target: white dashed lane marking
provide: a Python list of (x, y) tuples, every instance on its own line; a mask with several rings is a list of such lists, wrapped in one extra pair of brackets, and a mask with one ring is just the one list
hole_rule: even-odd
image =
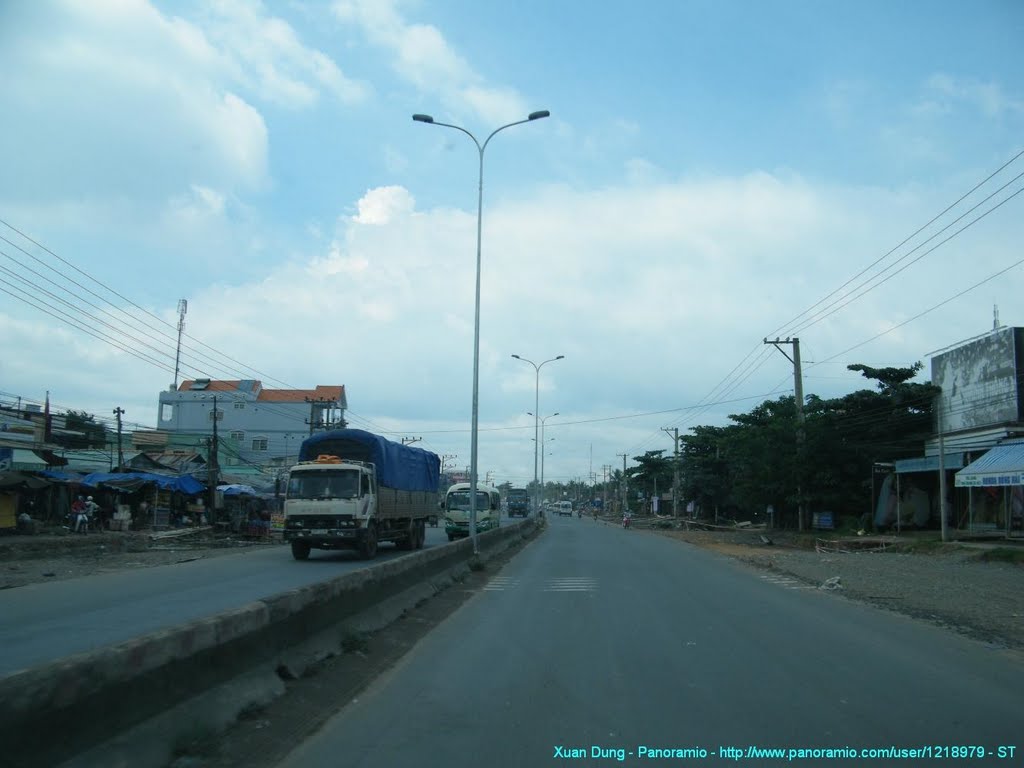
[[(563, 577), (546, 580), (541, 588), (544, 592), (591, 592), (596, 589), (597, 583), (595, 579), (588, 577)], [(506, 591), (520, 587), (520, 580), (512, 577), (499, 576), (494, 578), (484, 587), (482, 591)]]
[(782, 576), (767, 576), (763, 575), (759, 577), (767, 582), (793, 590), (816, 590), (817, 588), (812, 585), (809, 585), (791, 578)]
[(565, 577), (548, 580), (542, 590), (548, 592), (588, 592), (596, 590), (596, 580), (588, 577)]
[(484, 591), (502, 591), (514, 588), (518, 586), (519, 580), (511, 577), (498, 576), (494, 578), (484, 587)]

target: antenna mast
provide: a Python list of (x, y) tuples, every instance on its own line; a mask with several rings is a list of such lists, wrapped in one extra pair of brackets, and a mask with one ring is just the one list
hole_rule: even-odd
[(178, 311), (179, 315), (178, 332), (176, 353), (174, 382), (173, 389), (177, 390), (178, 385), (181, 345), (181, 341), (185, 325), (185, 316), (187, 312), (187, 299), (180, 299), (178, 303)]

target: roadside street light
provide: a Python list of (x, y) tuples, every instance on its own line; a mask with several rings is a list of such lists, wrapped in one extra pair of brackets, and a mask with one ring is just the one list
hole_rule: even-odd
[[(541, 449), (540, 464), (540, 483), (539, 500), (542, 507), (545, 494), (545, 475), (544, 471), (546, 448), (546, 442), (544, 436), (545, 423), (547, 419), (559, 415), (559, 411), (541, 419), (540, 438)], [(528, 412), (528, 415), (535, 415), (533, 414)], [(556, 438), (551, 438), (550, 441), (552, 441)]]
[(539, 503), (538, 472), (539, 423), (539, 419), (537, 415), (539, 412), (539, 376), (540, 370), (545, 364), (559, 360), (564, 359), (564, 355), (558, 355), (557, 357), (543, 361), (539, 365), (531, 360), (526, 359), (513, 353), (511, 357), (530, 364), (535, 368), (536, 375), (535, 396), (535, 411), (533, 412), (535, 417), (535, 471), (534, 475), (535, 497), (535, 512), (539, 517), (541, 513)]
[(482, 145), (471, 132), (460, 126), (435, 121), (432, 116), (424, 114), (415, 114), (411, 117), (414, 121), (451, 128), (468, 135), (478, 149), (479, 159), (477, 236), (475, 302), (474, 348), (472, 399), (471, 446), (470, 485), (470, 534), (474, 554), (478, 554), (476, 523), (477, 497), (478, 423), (479, 357), (481, 266), (482, 212), (483, 168), (484, 153), (489, 141), (499, 132), (507, 128), (550, 116), (548, 109), (530, 113), (526, 119), (503, 125), (491, 132)]

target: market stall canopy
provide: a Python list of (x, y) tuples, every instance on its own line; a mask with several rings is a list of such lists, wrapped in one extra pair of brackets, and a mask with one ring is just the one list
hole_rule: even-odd
[(77, 472), (60, 470), (43, 470), (36, 473), (46, 478), (60, 482), (76, 484), (81, 482), (83, 475)]
[(252, 486), (240, 484), (227, 484), (225, 485), (218, 485), (217, 490), (222, 492), (226, 496), (250, 495), (254, 496), (258, 495), (256, 491)]
[(33, 490), (46, 487), (52, 485), (48, 480), (18, 471), (4, 471), (0, 473), (0, 488), (13, 488), (23, 486)]
[(955, 479), (955, 487), (986, 487), (1024, 485), (1024, 441), (1013, 441), (1003, 443), (992, 448), (981, 457), (957, 472)]
[(188, 495), (196, 495), (205, 491), (205, 486), (190, 475), (172, 476), (150, 473), (139, 472), (135, 473), (94, 473), (84, 476), (80, 482), (84, 485), (95, 487), (105, 486), (127, 491), (135, 491), (147, 484), (152, 483), (165, 490), (178, 491)]

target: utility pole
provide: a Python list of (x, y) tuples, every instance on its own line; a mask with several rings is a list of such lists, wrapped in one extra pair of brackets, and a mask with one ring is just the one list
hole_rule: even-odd
[(672, 491), (672, 507), (673, 517), (678, 517), (678, 503), (679, 471), (679, 439), (678, 428), (662, 428), (662, 430), (673, 437), (674, 445), (674, 471)]
[(311, 409), (310, 418), (307, 422), (309, 425), (309, 436), (313, 434), (314, 428), (328, 429), (332, 427), (329, 418), (325, 421), (323, 418), (317, 419), (317, 411), (319, 407), (321, 417), (324, 411), (332, 409), (337, 407), (337, 401), (329, 398), (312, 398), (306, 397), (305, 401), (311, 404)]
[(410, 445), (422, 441), (422, 437), (402, 437), (400, 442), (404, 445)]
[(124, 462), (122, 446), (122, 421), (121, 417), (125, 412), (122, 408), (118, 407), (113, 410), (117, 423), (118, 458), (118, 469), (123, 471)]
[(627, 454), (616, 454), (617, 456), (621, 456), (623, 460), (622, 487), (623, 507), (622, 511), (624, 515), (628, 509), (628, 482), (626, 474), (626, 464)]
[(217, 397), (213, 396), (213, 432), (208, 453), (207, 475), (208, 489), (208, 508), (207, 523), (213, 525), (216, 505), (216, 490), (218, 483), (219, 468), (218, 463), (218, 453), (219, 449), (218, 438), (218, 430)]
[(179, 317), (178, 330), (174, 378), (174, 389), (177, 390), (178, 385), (180, 356), (181, 348), (181, 341), (185, 326), (185, 316), (187, 312), (187, 301), (184, 299), (179, 299), (178, 306)]
[[(937, 414), (939, 445), (939, 498), (941, 542), (949, 542), (946, 508), (946, 499), (947, 487), (944, 454), (945, 454), (943, 426), (942, 423), (942, 407), (940, 403)], [(900, 514), (897, 513), (897, 520)]]
[[(804, 445), (805, 441), (802, 375), (799, 339), (795, 337), (791, 339), (768, 341), (765, 337), (764, 344), (773, 344), (794, 366), (794, 386), (797, 429), (796, 437), (797, 443), (797, 468), (798, 528), (801, 532), (805, 530), (805, 510), (802, 479), (804, 471)], [(793, 348), (793, 357), (788, 356), (781, 348), (781, 344), (790, 344)]]

